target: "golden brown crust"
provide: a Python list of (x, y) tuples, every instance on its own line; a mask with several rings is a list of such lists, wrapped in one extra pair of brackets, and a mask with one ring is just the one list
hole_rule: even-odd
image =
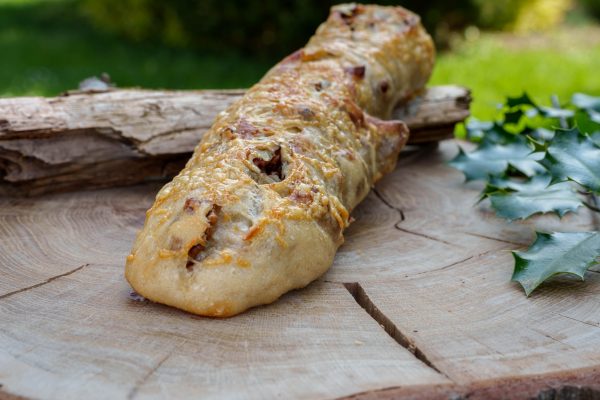
[(350, 211), (365, 197), (375, 181), (394, 168), (398, 154), (408, 137), (407, 127), (401, 121), (385, 121), (395, 104), (423, 88), (433, 66), (433, 47), (417, 16), (400, 7), (350, 5), (336, 6), (305, 48), (291, 55), (278, 64), (239, 101), (217, 117), (213, 126), (204, 136), (184, 170), (159, 192), (126, 264), (126, 277), (135, 290), (149, 299), (207, 316), (231, 316), (257, 305), (272, 302), (289, 290), (305, 286), (328, 269), (343, 238), (342, 233), (348, 224)]

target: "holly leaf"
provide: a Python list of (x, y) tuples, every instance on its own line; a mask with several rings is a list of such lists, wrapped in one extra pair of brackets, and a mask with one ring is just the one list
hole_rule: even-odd
[(571, 99), (571, 103), (577, 107), (581, 109), (588, 110), (593, 110), (600, 111), (600, 97), (596, 97), (581, 93), (575, 93)]
[(587, 135), (583, 135), (576, 128), (568, 131), (558, 131), (546, 151), (545, 157), (539, 162), (546, 167), (552, 176), (553, 182), (572, 180), (589, 190), (596, 193), (600, 193), (600, 147)]
[(552, 130), (541, 127), (540, 127), (533, 130), (529, 133), (530, 136), (537, 140), (541, 142), (547, 142), (553, 139), (555, 132)]
[(572, 97), (571, 101), (573, 105), (582, 110), (586, 111), (590, 121), (595, 123), (600, 124), (600, 97), (596, 97), (580, 93), (575, 93)]
[(588, 111), (587, 109), (588, 116), (591, 121), (597, 124), (600, 124), (600, 112), (589, 109)]
[(504, 145), (499, 145), (490, 141), (484, 140), (478, 148), (474, 151), (467, 153), (460, 149), (458, 154), (449, 164), (462, 171), (465, 175), (467, 181), (480, 179), (486, 179), (490, 176), (502, 175), (511, 166), (526, 176), (530, 177), (545, 170), (537, 161), (544, 156), (540, 153), (532, 153), (532, 149), (528, 146), (526, 137), (520, 136), (512, 135), (512, 141)]
[(590, 135), (590, 139), (596, 144), (596, 146), (600, 147), (600, 131), (597, 131)]
[(562, 217), (567, 213), (575, 211), (583, 204), (568, 182), (563, 182), (551, 185), (551, 177), (546, 175), (537, 175), (526, 181), (517, 181), (510, 179), (493, 178), (484, 190), (483, 198), (488, 197), (498, 216), (511, 220), (524, 219), (536, 214), (553, 212)]
[(598, 264), (598, 257), (600, 257), (600, 232), (544, 233), (536, 232), (537, 238), (533, 245), (525, 252), (513, 252), (515, 264), (512, 280), (520, 283), (528, 296), (541, 284), (552, 276), (559, 274), (570, 274), (578, 277), (582, 280), (587, 269), (594, 265)]
[(485, 136), (486, 132), (490, 130), (494, 126), (493, 122), (484, 121), (480, 121), (472, 117), (465, 125), (466, 130), (467, 134), (467, 139), (474, 141), (477, 141), (481, 139)]
[(506, 105), (510, 108), (516, 107), (517, 106), (528, 105), (537, 108), (537, 106), (529, 96), (528, 94), (524, 92), (521, 96), (515, 97), (507, 97)]
[(494, 122), (491, 127), (484, 132), (484, 136), (482, 138), (482, 142), (487, 142), (490, 144), (500, 144), (504, 145), (515, 141), (517, 135), (506, 130), (503, 125), (496, 122)]
[(516, 109), (515, 111), (509, 111), (505, 113), (504, 114), (504, 123), (518, 124), (525, 113), (520, 109)]
[(532, 119), (538, 116), (539, 115), (539, 111), (538, 108), (530, 108), (525, 111), (525, 116), (531, 119)]
[(572, 110), (553, 107), (540, 107), (540, 112), (541, 110), (542, 115), (548, 118), (570, 118), (574, 116), (575, 112)]

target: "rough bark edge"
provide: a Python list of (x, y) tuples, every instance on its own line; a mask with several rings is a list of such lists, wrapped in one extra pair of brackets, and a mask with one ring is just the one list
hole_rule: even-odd
[[(486, 400), (508, 399), (519, 400), (600, 400), (600, 366), (591, 368), (560, 373), (509, 378), (483, 381), (462, 385), (445, 385), (427, 386), (423, 385), (407, 387), (394, 387), (358, 393), (335, 399), (339, 400), (382, 400), (395, 399), (418, 400)], [(28, 398), (5, 391), (0, 385), (0, 400), (27, 400)]]
[(422, 400), (495, 400), (505, 399), (524, 400), (600, 400), (600, 367), (588, 368), (540, 375), (522, 376), (485, 380), (467, 384), (454, 384), (431, 386), (394, 387), (354, 394), (336, 399), (338, 400), (380, 400), (399, 399)]

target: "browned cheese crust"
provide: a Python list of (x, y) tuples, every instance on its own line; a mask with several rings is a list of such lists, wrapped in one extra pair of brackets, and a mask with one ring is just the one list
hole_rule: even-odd
[(395, 104), (422, 90), (431, 73), (434, 57), (432, 41), (421, 25), (418, 16), (402, 8), (348, 4), (333, 7), (328, 20), (320, 26), (305, 48), (291, 55), (278, 64), (240, 100), (218, 115), (213, 126), (203, 137), (185, 168), (159, 192), (127, 260), (125, 274), (132, 287), (148, 299), (205, 316), (232, 316), (254, 306), (272, 302), (289, 290), (303, 287), (323, 274), (331, 265), (337, 249), (343, 242), (343, 230), (349, 225), (349, 213), (367, 194), (376, 181), (394, 168), (400, 150), (408, 139), (408, 130), (402, 121), (387, 121)]

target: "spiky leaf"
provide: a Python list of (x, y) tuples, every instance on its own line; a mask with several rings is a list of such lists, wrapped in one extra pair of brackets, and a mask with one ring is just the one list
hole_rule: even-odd
[(520, 140), (515, 133), (512, 133), (506, 130), (503, 125), (497, 123), (493, 123), (491, 127), (484, 131), (484, 135), (481, 142), (486, 142), (489, 144), (498, 144), (505, 145)]
[(571, 102), (578, 108), (586, 111), (588, 116), (591, 121), (597, 124), (600, 124), (600, 97), (596, 97), (580, 93), (577, 93), (572, 96)]
[(584, 135), (575, 129), (568, 131), (558, 131), (547, 150), (545, 157), (540, 163), (546, 167), (552, 176), (554, 182), (569, 180), (573, 180), (583, 186), (587, 189), (596, 193), (600, 193), (600, 148), (588, 135)]
[(562, 182), (549, 186), (551, 177), (543, 175), (538, 175), (529, 180), (521, 182), (510, 179), (492, 179), (484, 191), (484, 197), (489, 197), (492, 205), (498, 216), (511, 220), (524, 219), (536, 214), (553, 212), (561, 217), (570, 212), (575, 211), (583, 204), (568, 182)]
[(580, 93), (575, 93), (572, 97), (571, 102), (577, 107), (581, 109), (589, 110), (590, 109), (600, 111), (600, 97), (592, 96)]
[(590, 110), (587, 111), (589, 118), (591, 121), (597, 124), (600, 124), (600, 112), (596, 111), (590, 109)]
[(486, 140), (473, 152), (467, 153), (460, 149), (459, 154), (449, 163), (464, 173), (467, 180), (487, 179), (488, 176), (502, 175), (511, 166), (522, 173), (527, 176), (532, 176), (544, 170), (536, 160), (540, 160), (541, 156), (536, 153), (532, 154), (532, 149), (528, 146), (527, 141), (523, 136), (518, 136), (512, 135), (513, 139), (510, 143), (501, 146)]
[(540, 112), (541, 110), (542, 115), (548, 118), (570, 118), (574, 116), (575, 114), (573, 110), (559, 108), (551, 107), (540, 107)]
[(533, 245), (525, 252), (513, 252), (515, 264), (512, 280), (520, 283), (528, 296), (542, 283), (551, 277), (558, 274), (571, 274), (583, 279), (585, 273), (588, 268), (598, 263), (598, 257), (600, 257), (600, 232), (544, 233), (537, 232), (537, 238)]
[(518, 106), (526, 105), (530, 106), (537, 107), (537, 106), (529, 96), (527, 93), (523, 93), (521, 96), (515, 97), (507, 97), (506, 105), (510, 108)]
[(597, 131), (590, 135), (590, 139), (596, 144), (596, 146), (600, 147), (600, 131)]
[(525, 113), (520, 109), (516, 109), (515, 111), (510, 111), (505, 113), (504, 116), (504, 123), (518, 124)]
[(494, 126), (494, 122), (484, 121), (480, 121), (472, 117), (465, 125), (467, 135), (467, 139), (474, 141), (478, 141), (484, 137), (487, 131), (489, 131)]
[(531, 131), (530, 136), (537, 140), (541, 142), (546, 142), (552, 140), (555, 134), (556, 133), (552, 130), (547, 129), (545, 128), (541, 127), (535, 129)]

